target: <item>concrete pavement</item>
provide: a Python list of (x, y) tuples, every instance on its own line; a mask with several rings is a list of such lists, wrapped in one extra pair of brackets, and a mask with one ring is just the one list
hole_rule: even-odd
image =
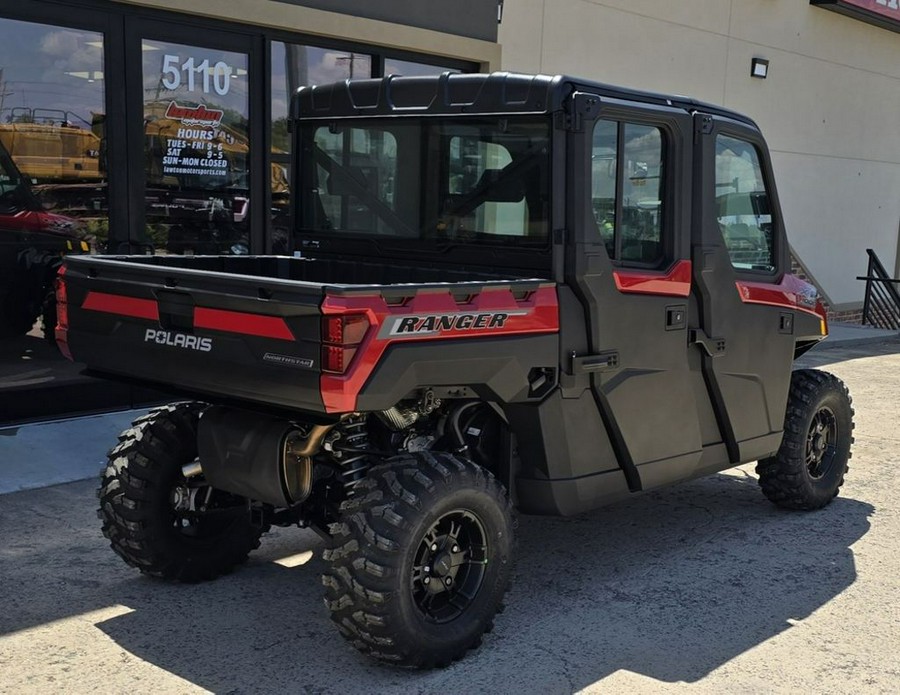
[(346, 646), (330, 624), (321, 602), (319, 541), (310, 531), (278, 530), (268, 535), (247, 566), (213, 583), (191, 586), (168, 585), (140, 577), (111, 552), (99, 534), (93, 480), (0, 496), (0, 692), (142, 693), (147, 692), (471, 692), (522, 693), (720, 691), (761, 692), (896, 693), (900, 688), (900, 506), (896, 402), (900, 401), (900, 343), (816, 349), (803, 359), (805, 365), (826, 367), (846, 380), (855, 399), (857, 430), (851, 470), (841, 497), (825, 510), (807, 514), (778, 511), (760, 495), (750, 466), (653, 493), (572, 519), (521, 518), (517, 569), (507, 608), (480, 650), (447, 670), (422, 674), (400, 672), (372, 664)]
[(0, 429), (0, 459), (2, 466), (0, 473), (0, 494), (80, 480), (96, 476), (106, 458), (106, 452), (115, 444), (117, 435), (129, 426), (130, 422), (144, 411), (127, 411), (102, 415), (74, 418), (67, 420)]

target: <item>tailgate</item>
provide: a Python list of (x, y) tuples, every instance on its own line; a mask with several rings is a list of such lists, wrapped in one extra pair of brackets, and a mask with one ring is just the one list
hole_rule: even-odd
[(322, 284), (153, 265), (112, 258), (68, 257), (61, 275), (60, 300), (65, 300), (57, 336), (63, 350), (95, 372), (149, 382), (195, 394), (319, 412), (324, 411), (319, 385)]

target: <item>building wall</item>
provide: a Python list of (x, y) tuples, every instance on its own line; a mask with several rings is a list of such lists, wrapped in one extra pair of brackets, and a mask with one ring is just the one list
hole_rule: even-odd
[[(503, 51), (502, 66), (506, 70), (553, 73), (564, 72), (629, 86), (693, 96), (742, 111), (757, 120), (769, 142), (790, 242), (803, 263), (837, 309), (862, 302), (863, 286), (855, 277), (866, 272), (866, 248), (874, 248), (889, 269), (899, 256), (900, 213), (900, 35), (808, 4), (805, 0), (774, 2), (767, 0), (520, 0), (506, 3), (499, 38)], [(753, 56), (770, 60), (768, 80), (750, 78), (750, 66)]]
[(448, 11), (448, 5), (442, 0), (379, 0), (375, 2), (368, 0), (276, 0), (282, 2), (363, 17), (441, 31), (446, 33), (496, 42), (497, 32), (497, 6), (489, 0), (454, 0), (452, 11)]
[[(467, 31), (468, 35), (446, 34), (448, 23), (436, 21), (427, 26), (416, 26), (332, 11), (275, 0), (199, 0), (115, 0), (121, 4), (129, 4), (223, 20), (293, 31), (334, 40), (351, 41), (450, 58), (476, 62), (485, 70), (498, 69), (500, 60), (500, 48), (496, 42), (471, 36), (489, 34), (483, 13), (473, 16), (478, 21), (453, 24), (457, 31)], [(496, 8), (493, 4), (488, 28), (496, 27)], [(324, 6), (330, 3), (311, 0), (304, 5)], [(343, 0), (342, 5), (351, 4), (349, 0)]]

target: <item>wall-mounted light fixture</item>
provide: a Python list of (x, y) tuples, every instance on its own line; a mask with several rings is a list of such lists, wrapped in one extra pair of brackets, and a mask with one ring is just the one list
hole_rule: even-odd
[(766, 79), (768, 74), (769, 59), (753, 58), (751, 64), (751, 76), (755, 78)]

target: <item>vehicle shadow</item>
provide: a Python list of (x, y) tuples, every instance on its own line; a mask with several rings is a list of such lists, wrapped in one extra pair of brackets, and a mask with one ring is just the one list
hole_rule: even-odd
[(575, 692), (622, 668), (663, 682), (696, 681), (733, 658), (792, 627), (790, 621), (801, 620), (828, 603), (856, 580), (852, 545), (868, 531), (872, 505), (841, 497), (825, 510), (804, 514), (782, 512), (762, 499), (754, 479), (734, 471), (639, 497), (629, 502), (570, 519), (521, 518), (517, 568), (506, 611), (480, 651), (443, 671), (411, 673), (375, 665), (345, 645), (325, 616), (318, 579), (323, 564), (317, 558), (291, 570), (272, 563), (271, 559), (318, 548), (315, 537), (278, 532), (242, 571), (213, 583), (193, 586), (169, 586), (134, 576), (110, 587), (111, 599), (133, 610), (97, 625), (124, 650), (213, 692), (302, 690), (313, 692), (371, 692), (394, 688), (430, 692), (466, 683), (468, 689), (507, 692)]

